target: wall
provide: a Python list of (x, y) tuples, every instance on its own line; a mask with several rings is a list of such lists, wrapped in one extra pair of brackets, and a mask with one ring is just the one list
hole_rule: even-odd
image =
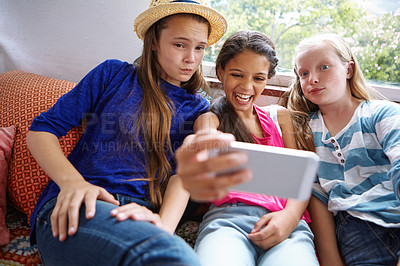
[(125, 61), (132, 62), (140, 55), (142, 47), (142, 41), (138, 39), (133, 29), (134, 20), (138, 14), (149, 6), (150, 0), (56, 0), (0, 0), (0, 73), (12, 70), (21, 70), (35, 73), (55, 78), (59, 78), (77, 82), (89, 71), (98, 64), (109, 58), (115, 58)]

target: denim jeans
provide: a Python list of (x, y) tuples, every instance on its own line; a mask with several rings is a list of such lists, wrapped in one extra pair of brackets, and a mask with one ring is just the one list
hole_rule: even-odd
[[(56, 198), (45, 204), (37, 215), (36, 228), (36, 238), (40, 255), (45, 266), (58, 265), (97, 265), (187, 265), (199, 265), (196, 254), (186, 242), (180, 238), (172, 235), (148, 222), (128, 220), (120, 222), (110, 215), (110, 211), (116, 206), (109, 203), (98, 200), (96, 204), (96, 215), (88, 221), (85, 217), (85, 208), (83, 204), (80, 211), (78, 232), (73, 236), (68, 236), (67, 240), (62, 242), (52, 236), (50, 216), (56, 203)], [(115, 195), (122, 205), (133, 202), (149, 207), (147, 202), (123, 195)]]
[(357, 265), (386, 265), (384, 266), (396, 265), (400, 256), (400, 228), (386, 228), (354, 217), (346, 212), (342, 211), (335, 216), (336, 228), (336, 232), (338, 244), (344, 258), (348, 266)]
[(315, 254), (313, 240), (313, 234), (305, 221), (301, 220), (296, 228), (287, 239), (275, 246), (267, 250), (263, 250), (250, 241), (247, 236), (251, 231), (258, 220), (270, 211), (262, 207), (249, 205), (241, 203), (236, 203), (232, 204), (227, 204), (217, 207), (211, 205), (210, 210), (206, 213), (200, 227), (195, 249), (203, 266), (216, 265), (221, 266), (227, 265), (232, 266), (236, 265), (240, 266), (255, 265), (272, 265), (276, 266), (283, 265), (302, 265), (306, 266), (319, 265)]
[(400, 228), (388, 228), (356, 218), (346, 212), (342, 211), (335, 216), (336, 228), (336, 235), (339, 247), (348, 266), (357, 265), (386, 265), (384, 266), (396, 265), (400, 256)]

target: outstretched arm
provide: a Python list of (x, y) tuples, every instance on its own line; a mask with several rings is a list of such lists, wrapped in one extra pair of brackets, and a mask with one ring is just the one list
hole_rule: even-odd
[(166, 230), (173, 234), (184, 212), (188, 202), (190, 194), (183, 188), (182, 179), (177, 175), (175, 175), (170, 177), (164, 196), (162, 205), (159, 213), (162, 223), (166, 226)]
[(342, 261), (337, 244), (335, 232), (335, 225), (332, 213), (328, 211), (328, 210), (325, 204), (315, 196), (312, 196), (309, 203), (308, 209), (312, 221), (311, 224), (311, 228), (314, 234), (314, 240), (319, 259), (321, 265), (343, 265)]
[(194, 132), (197, 134), (206, 134), (215, 133), (219, 126), (219, 120), (217, 116), (213, 113), (212, 112), (208, 112), (199, 116), (196, 120), (194, 124)]
[(60, 188), (60, 192), (57, 198), (57, 202), (51, 216), (52, 229), (54, 237), (59, 237), (59, 241), (63, 241), (68, 237), (66, 236), (75, 234), (78, 228), (79, 210), (82, 204), (85, 203), (86, 209), (86, 218), (91, 219), (95, 214), (96, 199), (100, 199), (119, 206), (119, 202), (109, 193), (103, 188), (95, 186), (84, 180), (82, 176), (68, 160), (63, 153), (57, 137), (51, 133), (35, 131), (29, 131), (26, 139), (28, 147), (34, 158), (47, 174)]

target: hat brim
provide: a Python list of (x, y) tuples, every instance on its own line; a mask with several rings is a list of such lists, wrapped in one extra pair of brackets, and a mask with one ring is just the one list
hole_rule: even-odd
[(208, 39), (207, 46), (210, 46), (217, 42), (225, 34), (227, 27), (227, 22), (224, 16), (216, 10), (206, 6), (193, 3), (170, 3), (157, 6), (151, 7), (140, 14), (135, 20), (134, 25), (135, 31), (140, 39), (143, 40), (146, 33), (150, 26), (159, 20), (170, 15), (181, 13), (185, 13), (194, 14), (204, 17), (210, 24), (211, 28), (211, 32)]

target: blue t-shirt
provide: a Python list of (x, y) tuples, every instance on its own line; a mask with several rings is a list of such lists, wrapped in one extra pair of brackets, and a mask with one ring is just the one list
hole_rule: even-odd
[[(138, 80), (136, 69), (133, 65), (116, 60), (108, 60), (98, 66), (85, 76), (74, 89), (61, 97), (53, 107), (33, 120), (30, 130), (49, 132), (59, 137), (67, 134), (70, 129), (80, 125), (84, 120), (85, 130), (82, 136), (68, 157), (69, 160), (88, 182), (104, 188), (111, 194), (117, 193), (143, 199), (149, 199), (147, 181), (131, 181), (135, 179), (146, 177), (144, 142), (142, 134), (137, 134), (135, 124), (138, 120), (138, 114), (142, 100), (143, 92)], [(198, 94), (192, 94), (181, 88), (161, 80), (161, 87), (173, 103), (174, 109), (171, 123), (170, 138), (172, 146), (172, 153), (168, 153), (167, 157), (170, 162), (175, 174), (175, 165), (173, 161), (173, 155), (188, 134), (193, 133), (193, 124), (196, 118), (209, 109), (209, 102)], [(30, 224), (33, 230), (36, 215), (44, 203), (57, 196), (60, 188), (51, 180), (38, 200), (30, 220)]]

